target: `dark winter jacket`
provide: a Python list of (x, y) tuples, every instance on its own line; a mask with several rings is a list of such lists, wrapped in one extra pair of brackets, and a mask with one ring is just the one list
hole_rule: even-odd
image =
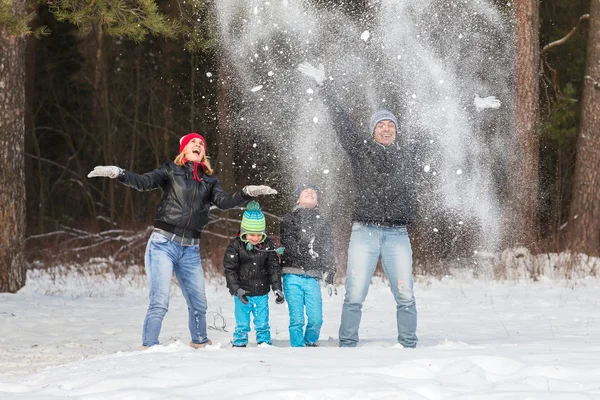
[(240, 288), (245, 290), (247, 296), (261, 296), (269, 293), (270, 289), (282, 291), (281, 274), (281, 268), (279, 264), (279, 256), (275, 251), (275, 247), (272, 241), (268, 237), (261, 243), (254, 246), (252, 250), (246, 250), (246, 244), (238, 237), (231, 242), (226, 251), (224, 259), (224, 270), (228, 289), (232, 295)]
[(318, 208), (298, 208), (285, 215), (280, 227), (280, 235), (281, 243), (285, 250), (282, 256), (282, 273), (300, 274), (320, 278), (327, 272), (327, 282), (331, 283), (335, 270), (335, 264), (332, 232), (330, 223), (320, 213)]
[(397, 132), (396, 143), (388, 146), (377, 143), (372, 136), (361, 132), (365, 129), (356, 126), (337, 102), (333, 94), (325, 89), (324, 93), (327, 101), (330, 115), (340, 143), (349, 156), (352, 165), (356, 191), (353, 221), (368, 223), (374, 223), (388, 226), (405, 225), (413, 221), (416, 211), (417, 194), (416, 190), (418, 169), (416, 162), (416, 154), (414, 145), (403, 140), (401, 132)]
[(212, 203), (221, 209), (229, 209), (243, 204), (251, 198), (239, 191), (229, 196), (222, 188), (217, 177), (203, 174), (201, 183), (193, 179), (192, 163), (182, 166), (177, 166), (174, 162), (168, 161), (160, 167), (150, 172), (141, 175), (126, 171), (117, 178), (121, 183), (141, 191), (148, 191), (158, 188), (162, 189), (163, 194), (155, 219), (155, 227), (160, 228), (184, 237), (200, 237), (200, 232), (208, 222), (209, 209)]

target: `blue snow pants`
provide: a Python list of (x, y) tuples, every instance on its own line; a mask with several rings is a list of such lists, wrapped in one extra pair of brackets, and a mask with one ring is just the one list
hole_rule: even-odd
[[(321, 327), (323, 323), (322, 300), (319, 279), (303, 275), (289, 274), (284, 274), (283, 279), (283, 287), (288, 306), (290, 320), (289, 331), (291, 347), (303, 347), (317, 344), (319, 337)], [(305, 332), (303, 333), (305, 309), (308, 322), (307, 323)]]
[(234, 296), (234, 314), (236, 323), (235, 330), (233, 334), (233, 346), (240, 346), (247, 345), (248, 341), (248, 334), (250, 331), (250, 315), (252, 314), (256, 335), (256, 340), (258, 344), (265, 343), (272, 345), (270, 332), (269, 321), (268, 294), (261, 296), (247, 296), (249, 303), (244, 305), (238, 298)]

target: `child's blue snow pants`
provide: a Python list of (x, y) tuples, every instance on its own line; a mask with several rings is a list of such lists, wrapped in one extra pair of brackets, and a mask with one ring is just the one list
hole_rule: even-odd
[(233, 346), (240, 346), (247, 345), (248, 341), (248, 334), (250, 331), (250, 316), (252, 313), (256, 336), (256, 340), (258, 344), (265, 343), (272, 344), (270, 332), (269, 321), (268, 294), (261, 296), (247, 296), (249, 303), (244, 305), (237, 297), (234, 297), (234, 312), (236, 323), (235, 330), (233, 336)]
[[(290, 321), (289, 329), (290, 339), (290, 345), (293, 347), (303, 347), (316, 344), (319, 339), (320, 331), (323, 321), (322, 304), (322, 300), (319, 279), (303, 275), (289, 274), (283, 274), (283, 286), (284, 292), (288, 305)], [(305, 331), (303, 333), (305, 308), (308, 322)]]

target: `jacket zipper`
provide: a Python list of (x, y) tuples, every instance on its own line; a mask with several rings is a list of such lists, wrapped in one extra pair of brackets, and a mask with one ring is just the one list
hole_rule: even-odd
[(195, 196), (197, 189), (197, 185), (195, 181), (194, 182), (194, 188), (192, 200), (190, 209), (188, 221), (185, 228), (184, 229), (183, 234), (183, 238), (185, 238), (185, 233), (191, 222), (191, 218), (192, 218), (194, 204)]
[(258, 287), (260, 279), (259, 280), (259, 275), (258, 264), (257, 255), (258, 255), (256, 251), (254, 251), (254, 246), (252, 252), (253, 252), (254, 270), (255, 285), (254, 290), (257, 294), (258, 292)]

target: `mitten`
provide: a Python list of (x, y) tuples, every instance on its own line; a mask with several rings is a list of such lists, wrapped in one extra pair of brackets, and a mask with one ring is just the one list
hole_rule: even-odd
[(489, 96), (484, 98), (480, 98), (476, 93), (474, 100), (474, 103), (478, 112), (484, 109), (495, 109), (499, 108), (502, 104), (500, 100), (497, 100), (495, 96)]
[(322, 64), (319, 64), (318, 68), (314, 66), (307, 62), (304, 62), (298, 65), (298, 71), (313, 78), (320, 87), (326, 79), (324, 68)]
[(108, 177), (112, 179), (117, 178), (123, 171), (123, 169), (116, 166), (96, 166), (87, 176), (88, 178), (95, 177)]
[(246, 295), (247, 292), (244, 289), (240, 288), (234, 292), (234, 295), (244, 304), (248, 304), (249, 302), (249, 301)]
[(335, 294), (336, 296), (337, 294), (337, 288), (332, 284), (327, 284), (327, 290), (328, 294), (330, 297)]
[(277, 194), (277, 191), (265, 185), (250, 185), (246, 186), (242, 189), (243, 193), (247, 195), (252, 197), (256, 197), (260, 195), (266, 195)]
[(328, 285), (332, 285), (334, 280), (334, 275), (336, 275), (332, 272), (325, 272), (324, 275), (323, 279), (326, 284)]
[(285, 300), (285, 298), (283, 292), (279, 290), (275, 290), (274, 292), (275, 296), (275, 300), (276, 304), (283, 304)]

